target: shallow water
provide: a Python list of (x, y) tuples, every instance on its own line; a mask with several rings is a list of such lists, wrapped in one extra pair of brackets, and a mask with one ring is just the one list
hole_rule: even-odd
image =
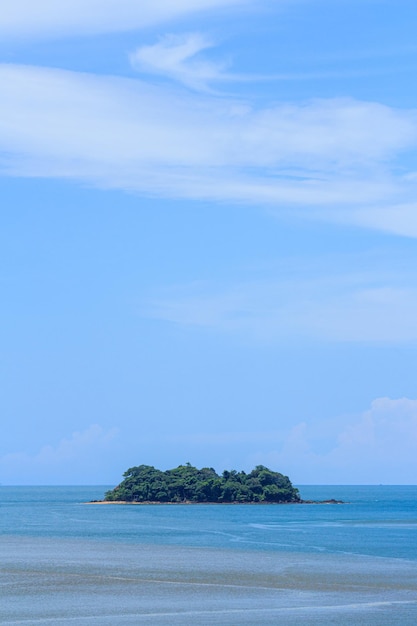
[(350, 504), (340, 505), (242, 506), (238, 505), (146, 506), (84, 505), (85, 501), (102, 497), (105, 488), (22, 488), (0, 487), (0, 624), (72, 624), (79, 626), (94, 624), (126, 625), (131, 624), (175, 625), (202, 624), (234, 625), (305, 624), (389, 624), (416, 625), (417, 618), (417, 487), (303, 488), (302, 497), (333, 497), (349, 500)]

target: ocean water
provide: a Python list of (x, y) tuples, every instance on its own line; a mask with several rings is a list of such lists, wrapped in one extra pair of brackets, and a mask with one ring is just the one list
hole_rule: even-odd
[(417, 486), (300, 486), (303, 499), (322, 500), (332, 498), (344, 500), (346, 504), (258, 505), (120, 505), (85, 504), (91, 500), (100, 499), (109, 486), (97, 487), (0, 487), (0, 624), (105, 625), (120, 626), (136, 624), (169, 625), (253, 625), (292, 624), (417, 625)]

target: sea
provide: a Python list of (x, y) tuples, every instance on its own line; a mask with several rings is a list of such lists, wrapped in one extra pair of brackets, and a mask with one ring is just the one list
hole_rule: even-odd
[(318, 501), (332, 499), (343, 500), (343, 504), (234, 505), (230, 504), (148, 505), (90, 504), (91, 500), (100, 500), (109, 486), (43, 487), (0, 486), (0, 625), (104, 626), (147, 625), (161, 626), (232, 625), (388, 625), (415, 626), (417, 622), (417, 486), (334, 486), (299, 486), (302, 499)]

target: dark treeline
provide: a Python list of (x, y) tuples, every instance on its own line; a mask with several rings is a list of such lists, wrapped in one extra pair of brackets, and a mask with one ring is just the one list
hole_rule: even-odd
[(249, 473), (239, 472), (235, 470), (225, 471), (219, 476), (213, 468), (206, 468), (198, 469), (187, 463), (176, 468), (165, 471), (158, 470), (152, 466), (142, 465), (128, 469), (123, 475), (125, 479), (117, 487), (105, 494), (105, 501), (153, 502), (179, 503), (183, 502), (238, 503), (273, 502), (300, 502), (299, 492), (292, 484), (288, 477), (260, 465)]

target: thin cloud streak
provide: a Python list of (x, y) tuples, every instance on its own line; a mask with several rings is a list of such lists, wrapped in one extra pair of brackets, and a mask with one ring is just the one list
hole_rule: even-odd
[(171, 34), (161, 37), (157, 43), (138, 47), (128, 56), (132, 67), (139, 72), (165, 76), (195, 90), (215, 93), (210, 83), (235, 83), (278, 82), (320, 80), (328, 80), (336, 78), (349, 78), (388, 73), (396, 70), (392, 68), (370, 68), (358, 70), (328, 70), (304, 72), (269, 74), (239, 74), (228, 71), (230, 62), (215, 63), (202, 58), (200, 53), (214, 47), (215, 43), (203, 34), (198, 32), (193, 33)]
[(397, 343), (417, 341), (417, 332), (415, 321), (417, 314), (417, 286), (409, 283), (403, 274), (394, 275), (381, 272), (351, 273), (314, 277), (307, 272), (304, 277), (282, 277), (258, 282), (244, 283), (212, 288), (208, 284), (166, 290), (143, 307), (142, 315), (206, 332), (225, 334), (262, 344), (314, 341), (338, 342)]
[(332, 217), (338, 221), (357, 225), (361, 227), (372, 228), (378, 223), (378, 229), (388, 233), (415, 238), (417, 237), (417, 202), (413, 201), (399, 204), (393, 204), (389, 206), (375, 206), (356, 208), (351, 210), (347, 213), (342, 210), (336, 215), (331, 216), (327, 213), (323, 213), (323, 217), (332, 221)]

